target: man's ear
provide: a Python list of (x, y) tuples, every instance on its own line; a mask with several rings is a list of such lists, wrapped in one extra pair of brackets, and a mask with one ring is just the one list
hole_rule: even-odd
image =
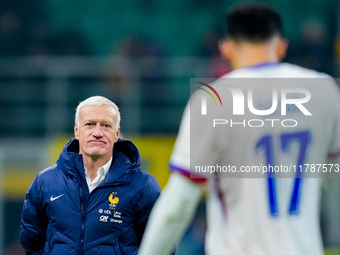
[(115, 142), (117, 142), (119, 138), (120, 134), (120, 128), (119, 126), (116, 132), (116, 137)]
[(280, 39), (277, 45), (276, 51), (278, 58), (279, 61), (281, 61), (286, 55), (287, 50), (289, 42), (285, 39)]
[(74, 134), (76, 139), (79, 140), (79, 128), (77, 124), (75, 124), (74, 127)]

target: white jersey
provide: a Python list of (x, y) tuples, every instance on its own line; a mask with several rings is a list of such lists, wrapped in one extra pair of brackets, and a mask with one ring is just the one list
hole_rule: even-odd
[[(319, 222), (319, 206), (321, 178), (301, 178), (292, 170), (299, 170), (299, 165), (317, 168), (326, 166), (328, 156), (337, 154), (340, 150), (340, 97), (336, 83), (327, 75), (286, 63), (277, 63), (238, 69), (226, 75), (211, 85), (220, 91), (215, 85), (225, 78), (321, 78), (326, 81), (308, 84), (302, 79), (299, 87), (310, 91), (313, 100), (304, 108), (304, 104), (286, 113), (285, 119), (295, 120), (281, 124), (282, 115), (278, 120), (265, 123), (265, 117), (261, 116), (250, 122), (241, 120), (243, 116), (233, 116), (229, 113), (225, 113), (224, 125), (215, 130), (210, 122), (190, 118), (190, 103), (186, 108), (170, 162), (172, 169), (184, 173), (190, 170), (196, 171), (195, 166), (210, 164), (214, 166), (234, 166), (238, 171), (243, 167), (260, 166), (282, 166), (291, 171), (291, 178), (268, 178), (267, 174), (260, 178), (208, 178), (209, 192), (207, 204), (207, 215), (208, 227), (206, 237), (206, 252), (210, 255), (247, 255), (281, 255), (323, 255), (323, 248)], [(253, 107), (266, 100), (263, 95), (253, 96)], [(189, 101), (200, 101), (203, 92), (198, 90)], [(196, 154), (190, 156), (190, 149), (195, 148)], [(220, 92), (221, 99), (224, 104), (226, 100)], [(231, 128), (232, 117), (236, 124)], [(207, 172), (208, 176), (217, 177)], [(309, 111), (312, 115), (307, 117)], [(256, 88), (261, 92), (261, 87)], [(257, 128), (251, 126), (262, 126)], [(273, 128), (274, 123), (277, 127)]]

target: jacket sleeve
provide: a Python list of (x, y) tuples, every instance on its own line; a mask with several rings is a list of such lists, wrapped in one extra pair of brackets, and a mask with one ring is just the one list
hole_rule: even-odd
[(136, 218), (136, 231), (138, 240), (138, 244), (140, 244), (142, 239), (143, 234), (152, 208), (154, 205), (161, 192), (161, 189), (157, 181), (154, 177), (150, 175), (142, 189), (137, 205)]
[(24, 202), (22, 214), (21, 219), (20, 236), (20, 240), (22, 245), (25, 250), (27, 255), (36, 254), (42, 254), (43, 250), (46, 240), (46, 230), (48, 222), (46, 216), (42, 207), (42, 199), (41, 201), (42, 194), (41, 187), (39, 184), (39, 174), (33, 182), (29, 188), (26, 194), (26, 198)]

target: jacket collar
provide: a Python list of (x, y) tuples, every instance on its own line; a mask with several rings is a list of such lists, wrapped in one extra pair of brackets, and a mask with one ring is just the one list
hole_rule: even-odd
[[(114, 144), (113, 153), (113, 158), (111, 166), (109, 171), (106, 177), (100, 185), (100, 186), (113, 184), (124, 183), (128, 182), (131, 172), (138, 170), (140, 166), (140, 155), (138, 150), (136, 146), (130, 141), (126, 139), (120, 139)], [(57, 164), (61, 170), (64, 174), (73, 178), (79, 177), (86, 182), (85, 177), (85, 173), (82, 156), (79, 152), (79, 141), (73, 138), (64, 146), (63, 150), (58, 159)]]

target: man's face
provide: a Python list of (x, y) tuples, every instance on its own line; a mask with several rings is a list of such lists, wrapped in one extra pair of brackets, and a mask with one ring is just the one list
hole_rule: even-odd
[(75, 139), (79, 140), (79, 152), (85, 156), (89, 157), (95, 160), (101, 158), (105, 158), (109, 159), (112, 155), (113, 147), (119, 136), (120, 128), (116, 128), (117, 115), (112, 107), (107, 105), (102, 105), (98, 106), (86, 106), (82, 107), (79, 111), (79, 123), (74, 125)]

